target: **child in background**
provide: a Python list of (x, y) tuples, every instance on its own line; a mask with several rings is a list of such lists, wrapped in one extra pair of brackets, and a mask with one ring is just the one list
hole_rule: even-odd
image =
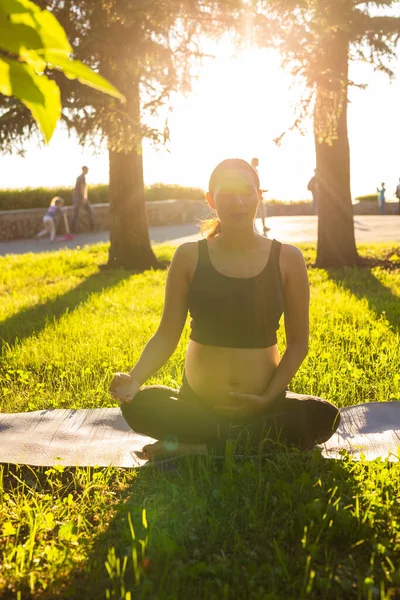
[(38, 233), (36, 237), (39, 238), (49, 233), (50, 233), (50, 241), (53, 242), (55, 241), (56, 231), (56, 222), (58, 217), (62, 215), (64, 221), (66, 233), (65, 239), (72, 239), (70, 233), (68, 219), (66, 213), (66, 208), (64, 208), (64, 200), (60, 197), (57, 196), (52, 199), (49, 207), (46, 214), (43, 218), (43, 229)]

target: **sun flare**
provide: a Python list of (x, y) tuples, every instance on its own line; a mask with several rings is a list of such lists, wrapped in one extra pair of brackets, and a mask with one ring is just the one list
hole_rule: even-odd
[[(232, 44), (221, 41), (214, 49), (215, 59), (207, 59), (192, 86), (192, 92), (186, 97), (175, 94), (171, 99), (172, 112), (163, 112), (156, 124), (161, 127), (168, 114), (171, 139), (167, 148), (155, 149), (148, 141), (144, 141), (144, 176), (147, 185), (157, 182), (169, 183), (206, 188), (210, 173), (219, 161), (229, 157), (239, 157), (250, 161), (253, 156), (260, 159), (259, 171), (262, 187), (269, 190), (266, 197), (287, 200), (311, 198), (306, 186), (314, 168), (315, 155), (311, 119), (304, 137), (297, 133), (289, 133), (278, 148), (273, 140), (293, 124), (295, 102), (299, 98), (300, 90), (293, 86), (292, 76), (281, 68), (279, 54), (274, 51), (249, 48), (236, 52)], [(397, 109), (400, 86), (399, 79), (390, 84), (383, 74), (374, 73), (368, 65), (353, 65), (351, 75), (353, 81), (370, 81), (367, 92), (354, 88), (350, 90), (349, 129), (352, 157), (352, 195), (371, 193), (382, 180), (393, 186), (400, 174), (396, 153), (392, 151), (394, 132), (400, 130), (400, 113)], [(7, 156), (1, 158), (2, 174), (0, 186), (4, 188), (72, 185), (83, 164), (90, 163), (89, 183), (108, 183), (108, 154), (104, 149), (94, 157), (90, 147), (80, 148), (73, 133), (70, 137), (59, 127), (49, 147), (39, 149), (33, 140), (26, 144), (26, 158)]]

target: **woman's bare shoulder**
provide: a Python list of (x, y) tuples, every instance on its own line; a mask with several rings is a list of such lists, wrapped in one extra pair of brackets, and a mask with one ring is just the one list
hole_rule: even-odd
[(303, 254), (299, 248), (291, 244), (283, 243), (281, 245), (281, 258), (286, 261), (304, 261)]
[(173, 260), (174, 262), (178, 263), (181, 268), (185, 270), (188, 275), (193, 275), (197, 265), (198, 259), (198, 242), (187, 242), (180, 245), (175, 252)]
[(198, 241), (194, 242), (187, 242), (180, 245), (177, 249), (175, 253), (182, 260), (189, 260), (197, 259), (198, 255)]
[(283, 276), (286, 276), (292, 272), (305, 267), (305, 262), (303, 254), (299, 248), (295, 246), (290, 244), (282, 243), (281, 247), (280, 258), (280, 268)]

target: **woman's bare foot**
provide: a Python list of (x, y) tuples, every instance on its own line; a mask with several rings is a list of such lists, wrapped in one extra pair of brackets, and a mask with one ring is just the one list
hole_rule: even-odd
[(191, 443), (183, 444), (178, 444), (176, 447), (169, 449), (166, 447), (163, 441), (158, 441), (154, 443), (147, 445), (143, 447), (142, 452), (150, 459), (162, 457), (170, 457), (183, 455), (192, 454), (206, 453), (206, 444), (189, 444)]

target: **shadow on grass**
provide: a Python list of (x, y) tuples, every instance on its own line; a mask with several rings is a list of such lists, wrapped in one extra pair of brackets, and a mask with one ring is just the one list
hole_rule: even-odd
[(343, 268), (339, 269), (327, 269), (328, 277), (340, 287), (348, 290), (359, 299), (365, 298), (368, 302), (370, 309), (374, 311), (377, 317), (381, 317), (383, 313), (395, 332), (398, 333), (400, 329), (400, 298), (378, 280), (372, 272), (370, 268), (361, 269), (355, 268)]
[[(127, 591), (135, 598), (260, 598), (279, 599), (284, 598), (349, 599), (369, 596), (370, 588), (387, 590), (397, 584), (392, 573), (387, 576), (386, 554), (391, 556), (392, 546), (383, 523), (390, 523), (391, 516), (378, 496), (373, 504), (364, 495), (357, 469), (369, 470), (367, 466), (352, 462), (323, 459), (318, 450), (308, 454), (276, 454), (268, 458), (234, 460), (232, 456), (218, 462), (206, 457), (186, 457), (178, 461), (174, 470), (164, 472), (155, 467), (139, 470), (137, 477), (122, 494), (107, 528), (95, 540), (87, 560), (78, 568), (55, 579), (43, 593), (42, 598), (127, 598)], [(386, 537), (384, 551), (375, 557), (377, 544)], [(143, 524), (142, 507), (146, 508), (149, 530)], [(383, 462), (377, 469), (390, 469)]]
[(64, 294), (46, 302), (23, 310), (13, 315), (1, 323), (0, 342), (0, 356), (5, 347), (12, 346), (16, 343), (31, 336), (33, 334), (37, 334), (45, 327), (48, 322), (59, 319), (62, 315), (75, 309), (81, 304), (85, 302), (91, 294), (100, 293), (107, 289), (115, 286), (123, 280), (132, 276), (131, 272), (122, 270), (95, 272), (75, 287)]

